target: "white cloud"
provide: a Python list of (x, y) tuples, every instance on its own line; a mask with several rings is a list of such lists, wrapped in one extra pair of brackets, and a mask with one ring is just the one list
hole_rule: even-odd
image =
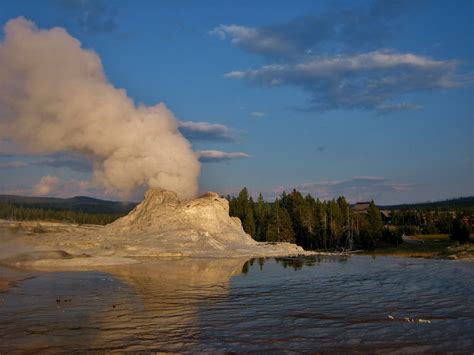
[(340, 196), (344, 196), (353, 203), (363, 201), (368, 201), (373, 200), (377, 201), (385, 195), (393, 193), (399, 193), (412, 190), (413, 184), (395, 182), (382, 177), (368, 176), (357, 176), (346, 179), (312, 182), (308, 182), (285, 187), (280, 186), (271, 193), (265, 194), (270, 197), (280, 194), (284, 191), (290, 192), (293, 188), (304, 194), (310, 194), (314, 197), (324, 200), (328, 200)]
[[(53, 155), (40, 156), (41, 160), (23, 161), (19, 160), (2, 163), (0, 163), (0, 169), (14, 169), (32, 167), (42, 166), (46, 166), (56, 168), (61, 168), (65, 167), (73, 171), (82, 172), (89, 172), (93, 171), (91, 162), (79, 156), (71, 155), (62, 153), (52, 154)], [(38, 156), (28, 155), (10, 155), (6, 157), (34, 158), (38, 158)]]
[(79, 30), (85, 33), (90, 34), (110, 33), (114, 31), (118, 28), (116, 16), (117, 16), (117, 8), (112, 2), (103, 0), (56, 0), (55, 3), (59, 5), (67, 13), (67, 17), (74, 19)]
[(246, 153), (240, 152), (226, 152), (214, 150), (203, 150), (196, 152), (196, 153), (198, 157), (201, 162), (218, 162), (227, 160), (236, 159), (248, 158), (251, 156)]
[(22, 161), (12, 161), (8, 162), (0, 163), (0, 169), (15, 169), (22, 168), (30, 166), (30, 164), (26, 162)]
[(91, 172), (93, 169), (92, 163), (88, 160), (85, 159), (79, 156), (60, 153), (48, 156), (44, 159), (33, 163), (34, 165), (39, 166), (47, 166), (51, 167), (60, 168), (65, 167), (73, 171), (82, 172)]
[(228, 78), (243, 80), (254, 85), (266, 87), (289, 85), (302, 88), (311, 94), (312, 109), (319, 110), (360, 108), (365, 109), (376, 109), (380, 107), (391, 110), (413, 108), (402, 104), (388, 106), (387, 102), (394, 101), (399, 95), (427, 90), (438, 89), (448, 89), (462, 86), (474, 82), (474, 74), (466, 74), (462, 77), (458, 72), (458, 62), (450, 60), (443, 61), (408, 53), (399, 53), (388, 51), (375, 51), (356, 55), (341, 55), (330, 57), (309, 56), (300, 61), (288, 63), (264, 65), (260, 68), (243, 71), (233, 71), (226, 74)]
[(59, 186), (60, 182), (60, 180), (58, 177), (54, 176), (47, 175), (47, 176), (42, 177), (40, 181), (33, 187), (32, 191), (34, 195), (44, 196), (48, 195)]
[(253, 85), (265, 87), (292, 86), (302, 89), (310, 94), (310, 106), (304, 110), (361, 109), (375, 110), (380, 114), (417, 107), (397, 102), (405, 94), (441, 89), (450, 89), (474, 83), (474, 74), (470, 72), (461, 72), (461, 64), (453, 60), (439, 60), (412, 53), (401, 53), (385, 50), (390, 39), (396, 36), (401, 21), (406, 14), (422, 11), (427, 2), (406, 0), (392, 1), (376, 0), (371, 2), (355, 3), (350, 2), (345, 5), (329, 6), (317, 16), (302, 16), (293, 18), (285, 22), (256, 27), (252, 27), (235, 24), (218, 26), (209, 33), (223, 40), (229, 39), (232, 44), (247, 52), (261, 56), (264, 60), (265, 66), (243, 70), (234, 70), (223, 75), (228, 78), (242, 80)]
[(209, 32), (209, 33), (218, 37), (223, 40), (227, 38), (231, 38), (231, 43), (253, 52), (269, 54), (284, 54), (294, 49), (291, 43), (281, 36), (276, 35), (274, 36), (264, 33), (257, 29), (249, 27), (237, 25), (220, 25)]
[(64, 180), (56, 176), (47, 175), (42, 177), (38, 183), (33, 186), (30, 195), (39, 196), (62, 197), (62, 198), (71, 197), (79, 195), (98, 195), (98, 188), (89, 181), (83, 180)]
[(378, 114), (382, 115), (390, 113), (397, 111), (416, 110), (418, 110), (422, 109), (422, 106), (416, 104), (410, 103), (395, 103), (397, 104), (392, 104), (382, 105), (377, 108)]
[(225, 141), (231, 142), (236, 141), (232, 134), (232, 132), (227, 126), (220, 124), (214, 124), (206, 122), (180, 121), (178, 127), (181, 133), (187, 138), (191, 140)]
[(266, 113), (265, 112), (255, 111), (250, 113), (252, 114), (251, 115), (255, 117), (262, 117), (266, 116)]
[(210, 31), (209, 34), (218, 36), (218, 37), (223, 40), (230, 36), (232, 43), (237, 43), (245, 41), (245, 39), (254, 39), (257, 35), (257, 30), (245, 26), (233, 25), (219, 25), (219, 26)]
[(285, 22), (256, 27), (252, 27), (234, 24), (228, 25), (221, 24), (208, 33), (223, 40), (230, 39), (232, 44), (246, 51), (260, 55), (269, 60), (286, 58), (299, 57), (313, 53), (321, 53), (336, 48), (344, 52), (366, 51), (382, 47), (387, 40), (395, 35), (399, 25), (397, 21), (410, 11), (416, 11), (423, 6), (422, 1), (399, 0), (395, 2), (391, 1), (378, 0), (367, 3), (358, 4), (350, 1), (346, 6), (328, 6), (318, 15), (305, 15), (292, 18)]

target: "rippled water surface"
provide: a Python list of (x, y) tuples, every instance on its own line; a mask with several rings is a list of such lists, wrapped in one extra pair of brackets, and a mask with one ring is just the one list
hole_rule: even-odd
[[(0, 293), (0, 352), (25, 351), (141, 351), (277, 351), (426, 352), (441, 351), (474, 352), (474, 263), (381, 257), (354, 256), (350, 258), (318, 257), (299, 259), (210, 260), (198, 259), (159, 261), (86, 272), (38, 272), (25, 274), (25, 279), (7, 292)], [(406, 322), (405, 317), (427, 320), (431, 323)], [(0, 273), (11, 273), (11, 270), (0, 269)]]

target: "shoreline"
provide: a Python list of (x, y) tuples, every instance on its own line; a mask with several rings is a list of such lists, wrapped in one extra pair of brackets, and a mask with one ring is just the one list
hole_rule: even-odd
[[(272, 244), (268, 243), (259, 243), (247, 249), (197, 251), (189, 250), (166, 250), (166, 245), (146, 253), (129, 245), (122, 245), (114, 250), (99, 244), (110, 242), (99, 237), (103, 226), (47, 221), (22, 221), (0, 220), (0, 230), (9, 231), (0, 237), (0, 242), (6, 246), (0, 253), (0, 264), (7, 266), (19, 268), (46, 269), (79, 269), (140, 263), (143, 258), (177, 259), (188, 258), (239, 258), (280, 257), (329, 256), (386, 256), (412, 258), (457, 260), (474, 260), (474, 243), (457, 246), (450, 245), (442, 249), (422, 240), (405, 242), (398, 247), (389, 247), (372, 250), (359, 250), (343, 252), (317, 251), (307, 251), (287, 243)], [(8, 288), (7, 280), (0, 285), (0, 289)], [(442, 246), (447, 246), (446, 238), (444, 238)], [(90, 241), (96, 239), (94, 245)]]

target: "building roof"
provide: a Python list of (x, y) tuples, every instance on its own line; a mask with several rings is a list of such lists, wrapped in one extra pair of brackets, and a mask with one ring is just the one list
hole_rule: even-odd
[(354, 211), (357, 212), (367, 212), (368, 209), (370, 205), (370, 202), (358, 202), (353, 208)]

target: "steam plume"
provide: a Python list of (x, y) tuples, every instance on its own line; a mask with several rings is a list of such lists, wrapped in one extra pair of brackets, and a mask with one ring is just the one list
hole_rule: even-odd
[(110, 193), (118, 193), (125, 197), (140, 186), (160, 187), (175, 191), (183, 198), (193, 197), (197, 191), (197, 181), (200, 169), (199, 163), (189, 143), (178, 131), (178, 123), (172, 112), (162, 103), (153, 106), (135, 105), (124, 90), (113, 87), (105, 76), (100, 58), (93, 51), (82, 49), (79, 41), (71, 36), (63, 29), (40, 30), (31, 22), (21, 17), (11, 20), (6, 24), (4, 41), (0, 45), (0, 140), (7, 138), (22, 146), (26, 153), (40, 154), (66, 151), (82, 154), (93, 161), (95, 180)]

